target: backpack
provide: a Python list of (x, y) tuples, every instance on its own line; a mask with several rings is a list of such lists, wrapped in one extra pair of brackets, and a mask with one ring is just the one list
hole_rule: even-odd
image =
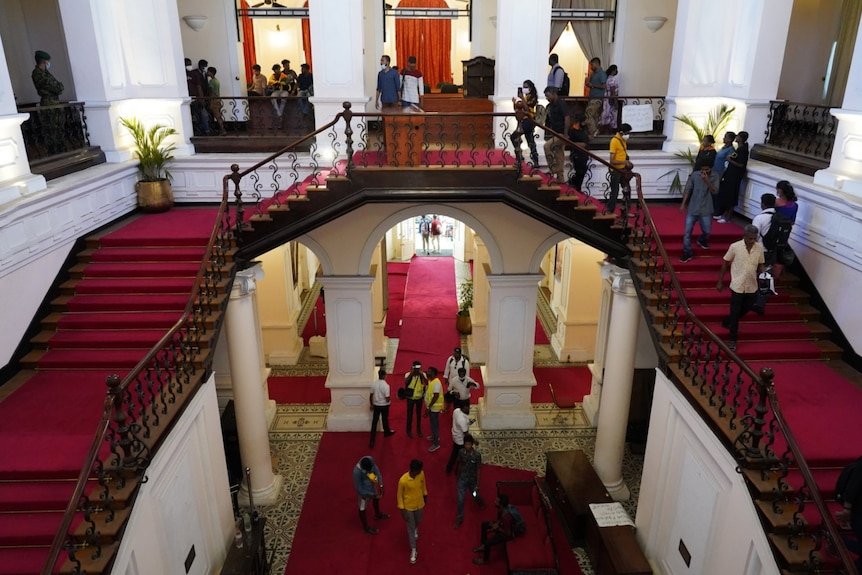
[(563, 71), (563, 79), (560, 87), (558, 91), (558, 95), (563, 96), (569, 96), (570, 90), (570, 79), (568, 74), (559, 64), (555, 64), (555, 69), (559, 69)]
[[(840, 503), (844, 503), (848, 485), (849, 485), (851, 478), (857, 470), (862, 469), (862, 457), (860, 459), (847, 465), (841, 472), (835, 486), (835, 498)], [(859, 497), (859, 493), (851, 494), (849, 495), (857, 500)], [(855, 504), (858, 502), (850, 500), (849, 503)]]
[(766, 234), (762, 237), (763, 246), (767, 252), (777, 251), (787, 247), (790, 234), (793, 224), (790, 218), (783, 214), (776, 211), (772, 216), (770, 227)]
[(426, 220), (422, 220), (420, 223), (419, 228), (421, 236), (422, 235), (428, 235), (430, 232), (429, 226), (429, 222)]
[(506, 510), (509, 515), (513, 518), (514, 524), (514, 535), (517, 536), (523, 535), (526, 531), (526, 524), (524, 519), (517, 507), (510, 504)]

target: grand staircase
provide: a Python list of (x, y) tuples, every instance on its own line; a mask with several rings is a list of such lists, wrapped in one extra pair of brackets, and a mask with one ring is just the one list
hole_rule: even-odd
[[(225, 198), (210, 242), (192, 245), (133, 241), (111, 245), (96, 237), (80, 255), (33, 344), (34, 350), (24, 359), (26, 386), (52, 376), (74, 384), (86, 378), (90, 394), (105, 393), (101, 383), (108, 373), (131, 374), (109, 382), (116, 404), (105, 409), (109, 420), (122, 410), (141, 415), (137, 407), (117, 407), (124, 402), (135, 404), (132, 390), (156, 370), (170, 375), (161, 386), (181, 378), (187, 398), (208, 374), (211, 353), (235, 267), (267, 251), (370, 202), (501, 202), (602, 251), (633, 272), (660, 356), (660, 366), (689, 397), (738, 461), (784, 574), (844, 572), (839, 565), (852, 563), (830, 516), (830, 487), (843, 458), (807, 463), (783, 419), (771, 377), (757, 362), (792, 359), (834, 364), (842, 351), (829, 340), (830, 333), (791, 274), (779, 284), (780, 295), (770, 303), (767, 323), (749, 317), (742, 326), (738, 354), (732, 354), (721, 341), (720, 322), (728, 301), (713, 289), (723, 245), (740, 235), (738, 229), (715, 235), (713, 249), (687, 264), (678, 264), (679, 238), (657, 226), (641, 196), (639, 175), (632, 180), (633, 204), (609, 215), (593, 195), (548, 181), (548, 177), (503, 149), (448, 150), (444, 142), (399, 160), (382, 140), (353, 148), (350, 131), (346, 143), (346, 160), (320, 167), (314, 144), (311, 148), (312, 167), (299, 167), (291, 147), (243, 172), (235, 165), (226, 179)], [(64, 572), (107, 572), (143, 469), (95, 453), (85, 466), (87, 481), (74, 484), (84, 453), (73, 454), (79, 465), (50, 462), (27, 469), (0, 469), (0, 575), (38, 573), (56, 533), (75, 549), (77, 564), (58, 559)], [(352, 117), (349, 111), (295, 144), (303, 145)], [(64, 508), (77, 489), (88, 496), (76, 513)], [(43, 438), (46, 453), (66, 452), (53, 446), (57, 435)], [(224, 212), (229, 195), (236, 206), (230, 214)], [(182, 364), (157, 365), (180, 355)], [(594, 165), (607, 163), (594, 155)]]

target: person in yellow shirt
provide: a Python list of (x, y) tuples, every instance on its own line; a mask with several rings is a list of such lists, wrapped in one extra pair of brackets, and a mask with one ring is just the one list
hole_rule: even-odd
[(633, 166), (629, 159), (627, 151), (627, 143), (632, 127), (628, 123), (623, 123), (617, 133), (611, 140), (609, 148), (610, 152), (610, 163), (612, 167), (617, 169), (611, 171), (610, 176), (610, 195), (606, 202), (608, 212), (614, 212), (619, 194), (620, 183), (623, 181), (624, 172), (630, 171)]
[(415, 565), (418, 555), (416, 543), (419, 537), (418, 525), (421, 523), (428, 494), (423, 467), (423, 461), (414, 458), (410, 464), (409, 471), (399, 478), (397, 493), (397, 506), (401, 511), (402, 516), (406, 523), (408, 535), (408, 539), (411, 549), (410, 563)]
[(438, 376), (438, 371), (436, 367), (430, 366), (428, 369), (428, 376), (429, 380), (426, 388), (425, 395), (426, 411), (425, 416), (430, 419), (431, 434), (427, 439), (431, 440), (432, 444), (429, 448), (429, 452), (434, 452), (440, 448), (439, 439), (439, 413), (445, 409), (445, 401), (442, 389), (442, 384)]
[(413, 437), (411, 432), (414, 410), (416, 415), (416, 430), (418, 437), (422, 436), (421, 424), (423, 399), (428, 381), (426, 374), (422, 370), (422, 363), (414, 360), (411, 371), (405, 374), (404, 388), (407, 405), (406, 433), (409, 439)]

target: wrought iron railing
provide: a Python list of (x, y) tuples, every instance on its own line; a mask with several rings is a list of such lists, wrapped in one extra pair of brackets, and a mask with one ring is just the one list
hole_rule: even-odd
[(653, 337), (660, 354), (666, 354), (668, 375), (686, 395), (723, 442), (742, 470), (754, 474), (770, 493), (773, 513), (787, 515), (786, 545), (790, 549), (807, 549), (807, 573), (819, 573), (828, 562), (838, 563), (840, 570), (833, 572), (856, 575), (857, 571), (809, 467), (784, 416), (774, 386), (772, 369), (764, 368), (757, 374), (692, 312), (652, 218), (641, 191), (640, 176), (636, 175), (637, 202), (640, 206), (631, 237), (636, 257), (629, 265), (645, 309), (653, 308)]
[(831, 158), (838, 123), (838, 119), (829, 112), (831, 107), (785, 101), (772, 101), (765, 135), (765, 143), (780, 150), (828, 162)]
[[(651, 130), (643, 131), (637, 130), (637, 136), (662, 136), (667, 112), (665, 96), (624, 96), (593, 98), (577, 96), (564, 98), (571, 114), (581, 113), (586, 115), (589, 102), (595, 100), (601, 100), (601, 106), (598, 110), (597, 126), (601, 135), (612, 135), (624, 121), (623, 116), (623, 108), (627, 106), (651, 106), (652, 125)], [(610, 110), (609, 116), (612, 121), (608, 122), (602, 119), (606, 107)]]
[(194, 136), (206, 136), (218, 138), (243, 137), (257, 138), (266, 137), (299, 137), (314, 130), (314, 108), (305, 96), (220, 97), (194, 98), (191, 104), (191, 113)]
[(18, 112), (29, 114), (29, 118), (22, 123), (21, 130), (28, 158), (31, 162), (82, 150), (89, 148), (90, 144), (84, 102), (70, 102), (47, 106), (38, 105), (19, 107)]
[[(525, 174), (540, 175), (539, 167), (525, 161), (523, 148), (526, 144), (521, 132), (522, 110), (511, 113), (431, 113), (401, 114), (353, 113), (348, 102), (344, 110), (332, 121), (242, 172), (237, 167), (229, 177), (232, 182), (239, 223), (253, 217), (264, 217), (268, 209), (285, 205), (292, 198), (304, 194), (306, 190), (325, 186), (327, 177), (336, 175), (349, 177), (353, 169), (380, 168), (478, 168), (495, 166), (512, 168), (515, 177)], [(587, 171), (580, 192), (585, 198), (607, 199), (609, 192), (611, 167), (607, 160), (584, 148), (577, 151), (588, 157)], [(566, 177), (571, 175), (570, 151), (577, 145), (564, 135), (530, 121), (534, 127), (537, 146), (543, 144), (546, 138), (557, 137), (566, 148)], [(629, 209), (631, 196), (627, 176), (621, 183), (620, 205)], [(607, 208), (599, 202), (598, 209), (607, 214)], [(623, 233), (629, 228), (628, 222), (623, 222)], [(238, 241), (242, 241), (242, 229), (238, 229)], [(595, 177), (596, 172), (604, 172), (604, 178)], [(309, 150), (300, 158), (299, 150)]]
[[(70, 565), (63, 571), (78, 575), (85, 573), (85, 561), (113, 561), (115, 541), (107, 541), (100, 534), (100, 525), (118, 520), (117, 501), (133, 501), (148, 466), (168, 433), (211, 370), (211, 358), (201, 351), (201, 340), (211, 334), (213, 343), (220, 326), (220, 318), (228, 299), (234, 272), (230, 257), (233, 241), (231, 230), (235, 227), (228, 209), (228, 196), (224, 196), (187, 304), (173, 326), (134, 368), (123, 379), (114, 374), (107, 379), (107, 393), (101, 418), (73, 493), (42, 569), (42, 575), (57, 574), (64, 551)], [(83, 524), (83, 528), (71, 529), (76, 517)]]

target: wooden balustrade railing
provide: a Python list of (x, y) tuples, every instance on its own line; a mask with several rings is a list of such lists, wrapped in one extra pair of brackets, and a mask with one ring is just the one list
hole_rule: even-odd
[[(844, 573), (854, 575), (858, 572), (795, 438), (785, 419), (773, 382), (774, 373), (767, 367), (756, 373), (692, 312), (649, 211), (641, 190), (639, 174), (635, 174), (638, 205), (643, 218), (637, 218), (631, 237), (636, 256), (646, 265), (639, 267), (634, 259), (628, 265), (634, 278), (640, 273), (649, 281), (645, 284), (636, 279), (636, 283), (657, 298), (658, 321), (654, 323), (653, 336), (660, 355), (667, 355), (663, 341), (680, 359), (668, 361), (666, 366), (668, 374), (723, 442), (742, 469), (755, 470), (760, 476), (760, 480), (770, 485), (775, 512), (786, 512), (781, 504), (789, 504), (793, 510), (788, 522), (787, 545), (794, 550), (804, 539), (813, 543), (808, 553), (807, 572), (818, 573), (823, 567), (821, 557), (829, 557), (839, 562)], [(808, 505), (813, 505), (821, 523), (812, 526), (801, 517)], [(789, 476), (794, 469), (801, 477), (801, 484)], [(643, 307), (648, 305), (641, 294)], [(664, 331), (659, 336), (656, 327)]]
[[(99, 534), (99, 522), (112, 521), (120, 511), (112, 504), (121, 498), (131, 502), (147, 468), (161, 443), (211, 370), (211, 358), (202, 360), (199, 354), (201, 338), (220, 328), (218, 319), (226, 303), (233, 277), (229, 257), (233, 242), (232, 230), (235, 226), (228, 208), (228, 196), (224, 193), (217, 217), (186, 305), (173, 326), (132, 370), (123, 379), (114, 374), (107, 379), (107, 392), (102, 415), (74, 490), (41, 572), (45, 575), (56, 573), (65, 550), (73, 574), (85, 573), (85, 561), (111, 560), (115, 551)], [(85, 527), (83, 537), (76, 537), (70, 528), (76, 516), (82, 518)]]

